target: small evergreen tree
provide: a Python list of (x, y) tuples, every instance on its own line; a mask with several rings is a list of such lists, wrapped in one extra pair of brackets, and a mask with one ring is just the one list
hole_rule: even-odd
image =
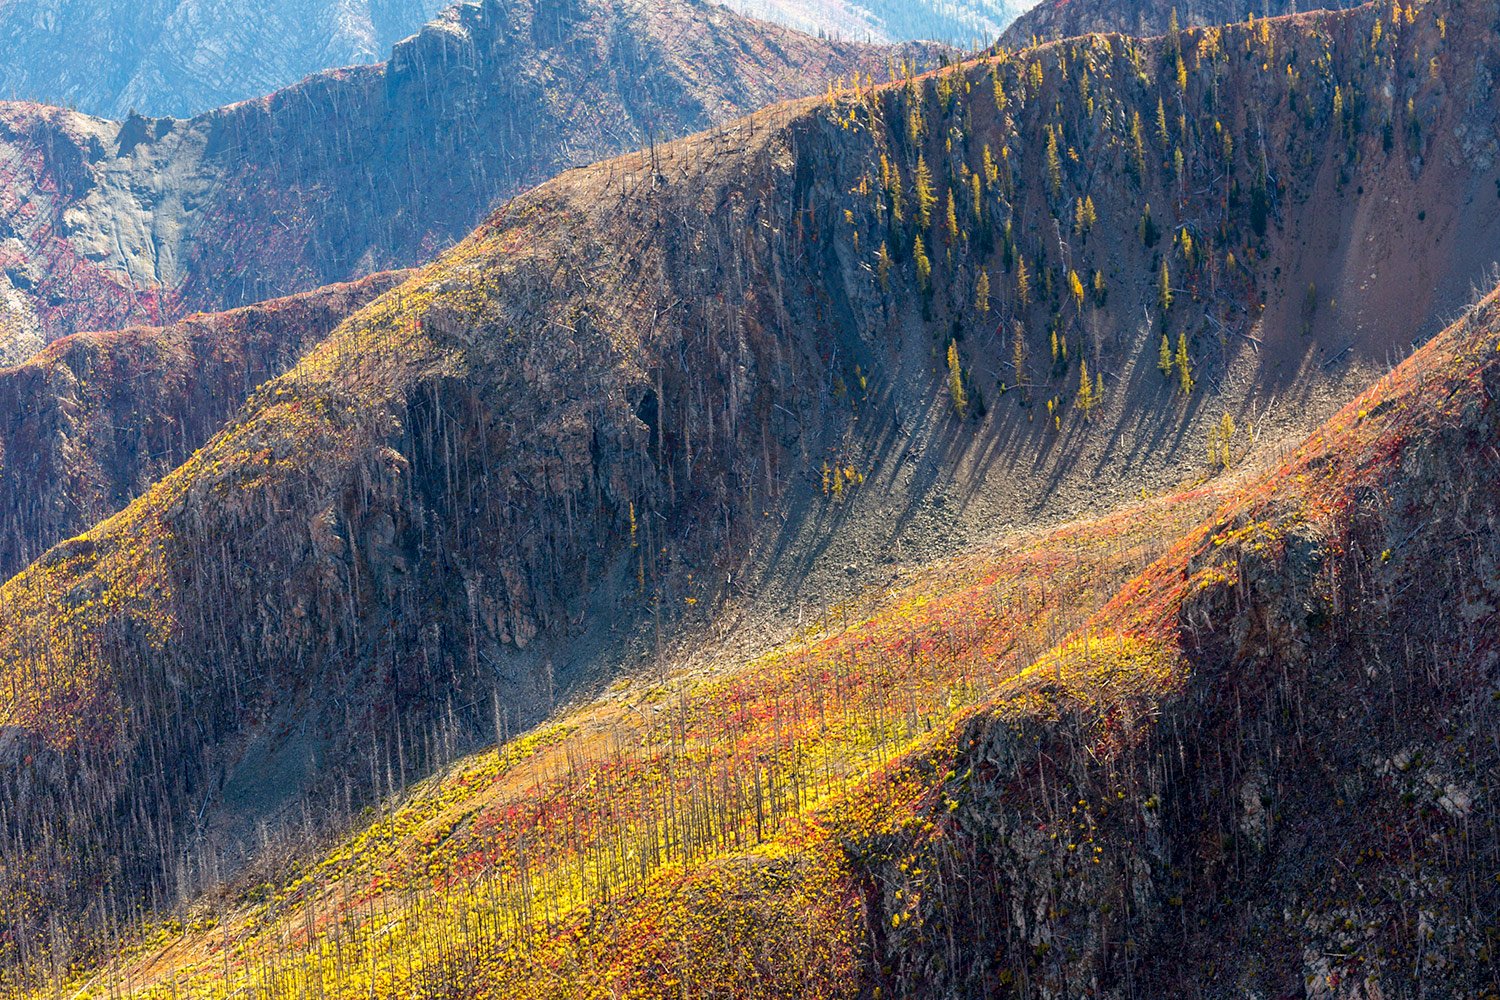
[(1019, 322), (1015, 322), (1013, 326), (1012, 339), (1012, 363), (1015, 373), (1017, 385), (1024, 388), (1027, 384), (1026, 371), (1027, 352), (1026, 348), (1024, 326)]
[(1159, 238), (1160, 232), (1153, 218), (1151, 207), (1149, 202), (1144, 205), (1139, 227), (1139, 235), (1143, 246), (1150, 247), (1154, 246)]
[(1046, 163), (1050, 190), (1053, 198), (1059, 197), (1061, 192), (1062, 178), (1062, 168), (1057, 138), (1057, 130), (1049, 125), (1046, 153)]
[(930, 228), (932, 219), (932, 212), (937, 203), (937, 198), (933, 189), (932, 177), (924, 156), (919, 156), (915, 179), (918, 220), (921, 228), (926, 229)]
[(969, 404), (964, 384), (962, 367), (956, 341), (950, 341), (947, 352), (948, 384), (953, 407), (958, 416), (962, 419), (966, 416)]
[(1086, 358), (1080, 362), (1080, 377), (1077, 401), (1078, 406), (1086, 419), (1097, 404), (1094, 384), (1089, 377)]
[(1075, 303), (1075, 308), (1081, 312), (1083, 306), (1085, 291), (1082, 281), (1076, 270), (1069, 270), (1068, 279), (1069, 290)]
[(893, 220), (898, 223), (904, 221), (904, 200), (903, 185), (899, 169), (890, 161), (886, 155), (882, 153), (881, 160), (882, 182), (890, 202)]
[(1145, 149), (1141, 118), (1139, 112), (1135, 111), (1133, 115), (1131, 130), (1131, 142), (1134, 166), (1138, 177), (1144, 179), (1146, 171)]
[(1195, 385), (1191, 372), (1191, 364), (1185, 332), (1180, 332), (1178, 342), (1175, 360), (1180, 379), (1180, 386), (1184, 395), (1190, 395)]

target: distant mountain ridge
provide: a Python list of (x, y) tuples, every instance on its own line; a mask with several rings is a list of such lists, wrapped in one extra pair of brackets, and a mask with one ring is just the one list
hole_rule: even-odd
[(933, 40), (964, 46), (989, 42), (1036, 0), (718, 0), (745, 14), (785, 24), (796, 29), (835, 37), (882, 42), (910, 40)]
[(1167, 33), (1175, 12), (1180, 27), (1222, 25), (1246, 20), (1251, 16), (1263, 18), (1319, 9), (1342, 9), (1360, 5), (1356, 0), (1197, 0), (1193, 2), (1173, 2), (1169, 0), (1043, 0), (1014, 19), (1004, 32), (1003, 43), (1014, 48), (1040, 42), (1095, 33), (1119, 33), (1145, 37)]
[(232, 308), (426, 260), (467, 233), (495, 203), (567, 169), (732, 119), (767, 104), (819, 91), (834, 77), (880, 71), (905, 51), (820, 39), (689, 0), (566, 0), (484, 0), (455, 7), (394, 49), (388, 64), (326, 72), (285, 90), (184, 121), (135, 117), (116, 123), (28, 103), (0, 106), (0, 363), (18, 361), (56, 337), (81, 330), (167, 323), (191, 311)]
[(382, 62), (394, 43), (416, 32), (452, 0), (262, 0), (253, 4), (222, 3), (215, 0), (10, 0), (0, 5), (0, 96), (70, 107), (103, 117), (122, 118), (134, 111), (145, 115), (184, 117), (271, 92), (327, 68)]

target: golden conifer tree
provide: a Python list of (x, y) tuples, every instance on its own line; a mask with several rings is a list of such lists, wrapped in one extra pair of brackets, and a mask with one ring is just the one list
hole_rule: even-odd
[(1195, 385), (1191, 372), (1191, 364), (1185, 332), (1180, 332), (1178, 342), (1175, 361), (1179, 374), (1181, 389), (1185, 395), (1190, 395)]
[(930, 228), (933, 210), (937, 203), (937, 198), (933, 189), (932, 175), (925, 161), (925, 156), (919, 156), (915, 178), (916, 198), (919, 224), (924, 229)]
[(1046, 163), (1048, 175), (1049, 188), (1054, 198), (1060, 196), (1062, 181), (1062, 168), (1057, 138), (1057, 130), (1049, 126), (1046, 153)]
[(956, 412), (961, 419), (967, 415), (968, 401), (963, 378), (962, 367), (956, 341), (950, 341), (947, 353), (948, 383), (953, 406)]

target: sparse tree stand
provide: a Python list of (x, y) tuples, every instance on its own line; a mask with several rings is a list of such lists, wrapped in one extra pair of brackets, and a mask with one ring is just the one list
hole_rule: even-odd
[(1086, 359), (1080, 361), (1080, 379), (1076, 404), (1086, 420), (1098, 404), (1102, 393), (1102, 378), (1097, 386), (1090, 378)]
[(1225, 411), (1220, 421), (1209, 429), (1207, 447), (1207, 458), (1210, 465), (1227, 471), (1231, 468), (1233, 460), (1232, 445), (1236, 427), (1232, 415)]

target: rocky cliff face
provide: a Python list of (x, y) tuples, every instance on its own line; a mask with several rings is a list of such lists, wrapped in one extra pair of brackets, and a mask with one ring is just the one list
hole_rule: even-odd
[(133, 113), (156, 117), (187, 117), (234, 102), (262, 96), (324, 69), (381, 62), (395, 42), (415, 33), (447, 4), (444, 0), (280, 0), (252, 5), (196, 0), (11, 0), (0, 7), (0, 92), (4, 97), (72, 108), (90, 115), (121, 119)]
[(186, 120), (131, 118), (119, 124), (34, 105), (0, 105), (0, 226), (1, 360), (18, 361), (41, 343), (78, 330), (168, 322), (189, 311), (231, 308), (427, 259), (468, 232), (494, 203), (565, 169), (731, 119), (768, 103), (820, 90), (834, 76), (885, 70), (889, 51), (851, 44), (827, 43), (712, 6), (673, 0), (641, 7), (621, 0), (577, 0), (564, 4), (486, 0), (454, 7), (415, 37), (396, 46), (388, 65), (327, 73), (265, 98)]
[(168, 327), (73, 335), (57, 342), (19, 366), (0, 369), (0, 577), (8, 578), (53, 545), (120, 510), (209, 439), (257, 385), (288, 370), (304, 351), (322, 341), (345, 318), (404, 279), (400, 273), (382, 273), (349, 285), (339, 285), (222, 314), (196, 315)]
[(465, 242), (343, 325), (285, 376), (262, 387), (222, 432), (122, 513), (37, 560), (0, 590), (1, 791), (14, 805), (1, 849), (0, 918), (31, 973), (45, 939), (62, 951), (93, 938), (103, 922), (97, 901), (171, 900), (240, 857), (256, 819), (321, 823), (314, 803), (357, 802), (375, 786), (446, 758), (497, 702), (514, 719), (536, 719), (587, 670), (603, 668), (633, 622), (667, 623), (746, 587), (766, 564), (791, 578), (863, 523), (895, 548), (931, 497), (995, 527), (1059, 494), (1081, 499), (1129, 489), (1158, 456), (1198, 456), (1225, 409), (1259, 423), (1265, 398), (1289, 397), (1305, 420), (1355, 356), (1374, 362), (1433, 330), (1489, 262), (1500, 221), (1495, 192), (1492, 6), (1450, 3), (1419, 8), (1395, 23), (1378, 7), (1143, 40), (1090, 38), (781, 107), (683, 141), (566, 173), (507, 205)]
[(1031, 4), (1026, 0), (842, 0), (718, 0), (750, 16), (775, 21), (803, 31), (839, 38), (885, 42), (926, 39), (967, 47), (988, 43)]

